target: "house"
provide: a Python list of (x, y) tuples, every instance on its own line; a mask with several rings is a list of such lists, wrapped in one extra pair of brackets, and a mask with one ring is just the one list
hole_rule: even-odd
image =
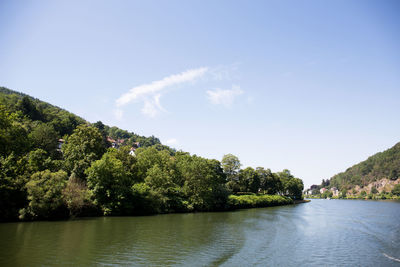
[(321, 195), (322, 194), (328, 190), (325, 188), (321, 188), (320, 191)]
[(63, 139), (58, 139), (58, 142), (57, 151), (61, 151), (61, 148), (62, 146), (65, 142), (65, 140)]
[(129, 154), (132, 156), (137, 156), (135, 154), (136, 148), (135, 147), (131, 147)]
[(139, 148), (140, 147), (140, 143), (138, 142), (134, 142), (133, 145), (134, 147)]
[(107, 136), (107, 140), (111, 145), (112, 148), (116, 148), (118, 149), (125, 141), (125, 139), (119, 139), (115, 140), (109, 136)]
[(335, 197), (339, 197), (339, 190), (335, 187), (334, 187), (329, 190), (332, 192), (332, 196)]

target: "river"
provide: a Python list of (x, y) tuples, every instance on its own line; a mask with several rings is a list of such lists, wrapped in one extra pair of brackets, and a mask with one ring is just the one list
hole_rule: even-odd
[(313, 200), (309, 203), (278, 207), (241, 210), (229, 212), (174, 214), (137, 217), (106, 217), (50, 222), (0, 223), (0, 266), (58, 266), (62, 265), (89, 266), (137, 265), (150, 266), (254, 266), (400, 266), (400, 202), (388, 201), (335, 200)]

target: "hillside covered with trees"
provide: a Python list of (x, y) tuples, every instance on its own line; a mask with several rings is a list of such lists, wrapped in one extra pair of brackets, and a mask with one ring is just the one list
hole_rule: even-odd
[[(312, 186), (313, 194), (319, 194), (319, 190), (322, 188), (336, 188), (345, 196), (350, 194), (354, 196), (357, 195), (364, 197), (369, 193), (371, 198), (374, 195), (380, 193), (383, 197), (385, 193), (389, 193), (400, 196), (400, 185), (396, 184), (400, 174), (400, 142), (393, 146), (393, 147), (382, 152), (380, 152), (357, 164), (349, 168), (344, 172), (335, 175), (331, 178), (326, 180), (322, 180), (321, 185), (317, 186), (316, 185)], [(379, 182), (383, 179), (387, 179), (387, 183)], [(330, 193), (328, 191), (325, 195)]]
[(301, 179), (296, 178), (287, 170), (277, 173), (261, 167), (241, 169), (240, 160), (235, 156), (227, 153), (221, 161), (197, 156), (162, 145), (159, 139), (153, 136), (147, 137), (105, 125), (101, 122), (91, 123), (65, 110), (26, 95), (1, 87), (0, 92), (0, 221), (12, 220), (55, 219), (82, 216), (117, 215), (131, 215), (161, 213), (199, 211), (223, 210), (236, 208), (288, 204), (302, 197), (303, 183)]

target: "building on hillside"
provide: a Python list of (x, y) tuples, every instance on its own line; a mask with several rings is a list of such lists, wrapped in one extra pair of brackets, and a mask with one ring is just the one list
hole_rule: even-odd
[(58, 151), (62, 151), (61, 150), (62, 145), (66, 142), (65, 141), (64, 139), (58, 139), (58, 143), (57, 148)]
[(328, 190), (325, 188), (321, 188), (320, 191), (321, 195), (322, 194)]
[(115, 140), (109, 136), (108, 135), (107, 140), (111, 145), (112, 148), (116, 148), (117, 149), (121, 146), (122, 146), (125, 141), (125, 139), (119, 139)]
[(332, 196), (335, 197), (339, 197), (339, 191), (336, 187), (332, 187), (330, 191), (332, 192)]
[(139, 148), (140, 147), (140, 143), (138, 142), (134, 142), (133, 145), (134, 147)]
[(137, 156), (135, 154), (136, 148), (135, 147), (131, 147), (129, 154), (133, 156)]

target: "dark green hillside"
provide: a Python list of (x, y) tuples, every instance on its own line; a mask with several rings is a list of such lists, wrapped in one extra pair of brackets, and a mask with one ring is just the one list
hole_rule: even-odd
[(222, 161), (204, 158), (181, 151), (177, 152), (169, 147), (161, 144), (160, 140), (154, 136), (146, 137), (98, 122), (92, 124), (65, 110), (21, 93), (15, 92), (5, 88), (0, 88), (0, 221), (15, 220), (55, 219), (82, 216), (107, 215), (130, 215), (158, 213), (219, 210), (224, 210), (233, 204), (228, 201), (229, 194), (252, 194), (251, 200), (261, 206), (292, 203), (292, 201), (283, 201), (263, 196), (267, 194), (279, 194), (295, 199), (302, 198), (303, 182), (291, 174), (289, 170), (276, 173), (260, 167), (256, 169), (247, 168), (242, 171), (240, 161), (236, 156), (227, 154)]
[(378, 153), (370, 157), (366, 160), (355, 165), (349, 168), (344, 172), (338, 174), (334, 176), (330, 179), (330, 187), (336, 187), (341, 189), (343, 188), (348, 189), (352, 188), (357, 185), (361, 187), (365, 186), (380, 179), (387, 178), (392, 180), (396, 180), (400, 175), (400, 143), (397, 143), (396, 145), (389, 149), (383, 152)]

